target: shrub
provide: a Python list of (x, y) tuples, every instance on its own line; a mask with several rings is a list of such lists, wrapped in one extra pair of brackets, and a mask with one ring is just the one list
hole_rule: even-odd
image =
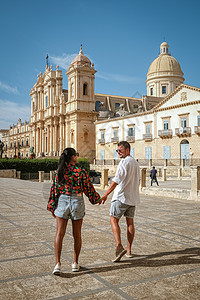
[(90, 165), (88, 159), (84, 158), (78, 158), (78, 165), (80, 168), (84, 168), (89, 174), (90, 169)]
[(52, 170), (56, 170), (58, 166), (58, 159), (0, 159), (0, 169), (16, 169), (16, 171), (20, 171), (23, 173), (35, 173), (39, 171), (43, 171), (46, 173), (50, 172)]

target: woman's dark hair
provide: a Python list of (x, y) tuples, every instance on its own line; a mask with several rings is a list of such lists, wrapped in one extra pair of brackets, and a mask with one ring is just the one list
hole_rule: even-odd
[(69, 163), (71, 160), (72, 156), (76, 156), (76, 150), (73, 148), (65, 148), (63, 151), (63, 152), (60, 157), (58, 168), (58, 181), (59, 183), (63, 183), (64, 181), (64, 176), (66, 168), (66, 164), (70, 164)]

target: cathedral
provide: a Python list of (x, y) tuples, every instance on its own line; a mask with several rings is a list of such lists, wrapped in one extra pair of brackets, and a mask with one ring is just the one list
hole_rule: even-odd
[[(59, 66), (55, 70), (47, 64), (45, 71), (39, 74), (36, 82), (30, 92), (31, 100), (31, 114), (29, 122), (19, 120), (17, 124), (10, 127), (7, 133), (2, 136), (5, 147), (4, 155), (11, 157), (17, 156), (24, 157), (30, 157), (30, 148), (37, 158), (44, 157), (59, 157), (65, 147), (74, 147), (81, 157), (86, 157), (92, 162), (96, 159), (102, 160), (109, 159), (117, 159), (116, 151), (117, 143), (121, 140), (126, 140), (130, 142), (132, 155), (139, 159), (149, 159), (153, 158), (164, 159), (187, 159), (191, 156), (197, 159), (200, 152), (199, 140), (200, 132), (200, 89), (184, 84), (183, 72), (177, 60), (169, 54), (169, 45), (164, 41), (160, 46), (160, 54), (151, 64), (148, 71), (146, 80), (147, 94), (139, 98), (95, 93), (95, 70), (94, 65), (83, 53), (82, 46), (78, 55), (71, 63), (64, 78)], [(68, 90), (63, 89), (63, 80), (68, 80)]]

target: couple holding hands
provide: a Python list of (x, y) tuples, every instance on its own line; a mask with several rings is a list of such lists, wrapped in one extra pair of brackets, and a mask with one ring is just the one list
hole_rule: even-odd
[[(79, 255), (81, 250), (82, 240), (81, 235), (81, 231), (85, 209), (83, 194), (84, 193), (92, 204), (104, 204), (109, 194), (113, 192), (110, 211), (110, 221), (116, 244), (116, 253), (113, 262), (120, 261), (121, 257), (125, 255), (130, 258), (132, 257), (131, 248), (134, 237), (135, 230), (134, 225), (134, 220), (135, 208), (139, 201), (140, 168), (137, 162), (130, 154), (130, 144), (125, 141), (119, 142), (117, 151), (120, 159), (122, 159), (119, 164), (114, 178), (105, 194), (101, 197), (95, 190), (85, 169), (80, 168), (77, 164), (78, 156), (74, 148), (65, 148), (60, 157), (59, 164), (51, 187), (47, 210), (51, 211), (52, 215), (56, 218), (57, 226), (54, 244), (55, 250), (56, 264), (52, 274), (57, 275), (61, 275), (61, 255), (63, 239), (65, 235), (68, 219), (72, 219), (72, 230), (74, 241), (74, 259), (72, 263), (72, 272), (78, 272), (80, 268), (78, 262)], [(119, 221), (122, 215), (126, 216), (127, 232), (127, 245), (126, 249), (122, 246), (121, 237), (121, 233), (119, 225)]]

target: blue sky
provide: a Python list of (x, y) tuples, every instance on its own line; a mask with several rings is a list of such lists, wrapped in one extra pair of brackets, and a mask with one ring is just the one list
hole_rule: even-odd
[(138, 92), (142, 95), (146, 94), (146, 75), (151, 62), (159, 55), (159, 48), (164, 39), (169, 45), (169, 51), (179, 62), (183, 71), (186, 84), (200, 87), (200, 58), (199, 54), (200, 44), (199, 34), (200, 30), (200, 20), (199, 16), (200, 6), (200, 1), (172, 0), (165, 1), (103, 0), (99, 1), (91, 0), (75, 0), (71, 1), (65, 0), (9, 0), (1, 1), (0, 12), (0, 39), (1, 43), (0, 50), (0, 128), (9, 128), (9, 125), (16, 124), (18, 119), (29, 120), (30, 116), (30, 91), (37, 79), (37, 74), (45, 71), (46, 59), (46, 54), (49, 54), (49, 64), (52, 64), (55, 70), (57, 62), (63, 71), (64, 82), (64, 88), (67, 88), (67, 75), (64, 75), (72, 59), (77, 55), (82, 43), (84, 54), (88, 56), (94, 64), (96, 69), (95, 92), (126, 96), (134, 96)]

